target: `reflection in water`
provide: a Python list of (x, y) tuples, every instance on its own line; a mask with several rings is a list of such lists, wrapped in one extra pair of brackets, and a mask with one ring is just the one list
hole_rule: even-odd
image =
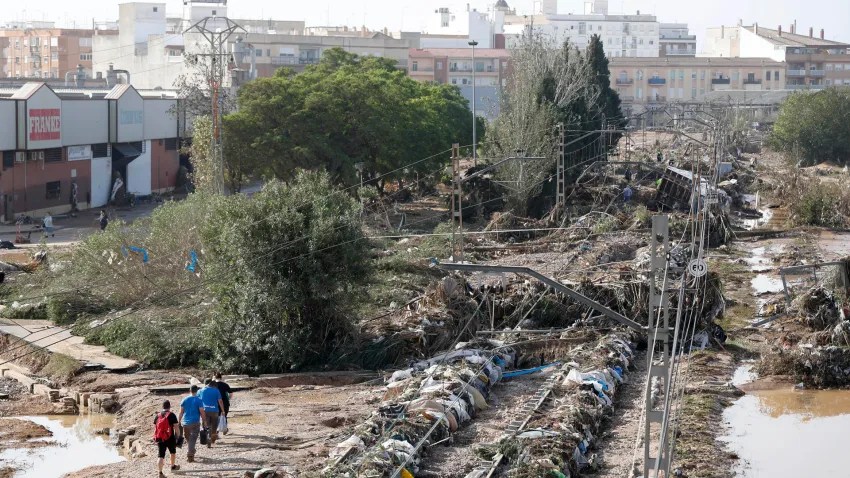
[(783, 284), (780, 278), (765, 274), (759, 274), (751, 280), (751, 285), (756, 295), (762, 295), (760, 294), (783, 292)]
[(0, 453), (0, 467), (9, 466), (17, 470), (14, 478), (58, 478), (68, 473), (92, 466), (109, 464), (124, 460), (116, 448), (105, 442), (103, 438), (94, 436), (94, 430), (112, 426), (115, 417), (108, 416), (84, 415), (82, 416), (26, 417), (22, 418), (43, 426), (52, 432), (52, 437), (38, 440), (50, 442), (48, 446), (32, 449), (10, 449)]
[(828, 477), (848, 476), (850, 468), (850, 455), (847, 451), (847, 434), (850, 429), (850, 391), (808, 391), (776, 390), (758, 392), (742, 397), (724, 412), (724, 419), (729, 427), (729, 435), (722, 439), (742, 459), (736, 476), (747, 477), (795, 478), (806, 476)]

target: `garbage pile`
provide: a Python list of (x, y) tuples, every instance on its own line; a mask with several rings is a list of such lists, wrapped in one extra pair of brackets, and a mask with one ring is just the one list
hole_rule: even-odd
[(804, 321), (807, 326), (816, 331), (822, 331), (834, 327), (840, 320), (840, 310), (838, 306), (833, 292), (821, 286), (815, 286), (806, 293), (799, 296), (793, 305), (804, 315)]
[(584, 354), (584, 366), (572, 361), (565, 366), (569, 371), (564, 379), (552, 390), (555, 397), (553, 409), (531, 420), (526, 430), (517, 436), (504, 439), (500, 445), (500, 451), (510, 460), (511, 470), (508, 476), (516, 478), (534, 478), (546, 476), (567, 478), (598, 468), (599, 461), (593, 452), (598, 434), (605, 418), (611, 414), (613, 401), (619, 387), (626, 379), (626, 372), (634, 368), (635, 356), (631, 338), (623, 334), (611, 334), (602, 339), (594, 349), (576, 350), (579, 355)]
[(384, 398), (378, 410), (366, 421), (355, 428), (353, 435), (332, 450), (328, 467), (323, 472), (323, 476), (346, 477), (390, 477), (400, 468), (400, 476), (412, 476), (418, 472), (421, 451), (429, 445), (448, 439), (463, 424), (475, 418), (477, 413), (487, 408), (491, 387), (503, 379), (504, 370), (516, 364), (517, 351), (499, 341), (487, 340), (458, 344), (457, 349), (414, 364), (408, 369), (395, 372), (389, 381)]

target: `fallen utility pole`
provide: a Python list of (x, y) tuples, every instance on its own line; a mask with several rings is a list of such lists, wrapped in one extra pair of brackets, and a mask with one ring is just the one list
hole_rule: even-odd
[(528, 267), (488, 265), (483, 265), (459, 263), (438, 263), (437, 266), (445, 270), (452, 270), (464, 272), (478, 272), (511, 273), (530, 276), (560, 292), (579, 303), (592, 309), (610, 319), (634, 330), (645, 333), (646, 328), (638, 323), (607, 307), (567, 287), (561, 283), (538, 272)]

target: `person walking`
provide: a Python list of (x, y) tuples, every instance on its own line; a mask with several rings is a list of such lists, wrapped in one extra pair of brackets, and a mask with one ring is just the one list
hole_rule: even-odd
[(170, 410), (171, 406), (169, 401), (165, 400), (162, 405), (162, 411), (157, 413), (154, 418), (154, 440), (158, 446), (158, 469), (160, 478), (164, 478), (163, 470), (165, 462), (165, 454), (167, 449), (170, 454), (170, 466), (171, 470), (179, 470), (180, 466), (176, 464), (176, 457), (177, 437), (179, 433), (178, 423), (178, 419)]
[(196, 452), (196, 443), (198, 439), (202, 425), (205, 421), (205, 412), (203, 402), (197, 395), (199, 388), (197, 385), (191, 385), (190, 390), (190, 395), (186, 396), (181, 402), (179, 416), (178, 418), (183, 428), (183, 433), (187, 441), (187, 462), (192, 463)]
[[(219, 371), (214, 374), (214, 378), (213, 385), (220, 391), (223, 407), (220, 411), (220, 413), (229, 420), (229, 411), (231, 402), (232, 390), (228, 384), (222, 380), (222, 375)], [(225, 427), (221, 432), (226, 435), (228, 431)]]
[(49, 236), (51, 237), (55, 237), (54, 231), (53, 220), (52, 216), (48, 211), (42, 220), (44, 235), (45, 238)]
[(212, 380), (208, 378), (204, 381), (205, 387), (199, 391), (198, 397), (202, 400), (205, 414), (204, 424), (209, 433), (209, 439), (207, 443), (208, 448), (214, 444), (217, 438), (219, 414), (219, 410), (224, 410), (223, 402), (220, 391), (212, 384)]
[(109, 222), (107, 214), (105, 210), (101, 210), (98, 219), (100, 230), (103, 231), (105, 230)]
[(624, 200), (625, 203), (631, 202), (630, 201), (633, 195), (633, 191), (631, 187), (627, 185), (623, 192)]

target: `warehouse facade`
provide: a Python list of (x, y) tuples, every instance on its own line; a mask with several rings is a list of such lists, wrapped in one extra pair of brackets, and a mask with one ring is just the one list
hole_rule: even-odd
[(69, 211), (75, 206), (79, 209), (102, 207), (110, 201), (116, 183), (128, 193), (140, 196), (172, 190), (176, 184), (179, 166), (179, 126), (176, 111), (177, 99), (162, 91), (141, 93), (129, 85), (118, 85), (110, 90), (53, 89), (44, 83), (29, 83), (17, 90), (0, 90), (0, 149), (3, 161), (0, 176), (0, 221), (9, 222), (22, 215), (41, 216), (48, 211), (55, 215)]

